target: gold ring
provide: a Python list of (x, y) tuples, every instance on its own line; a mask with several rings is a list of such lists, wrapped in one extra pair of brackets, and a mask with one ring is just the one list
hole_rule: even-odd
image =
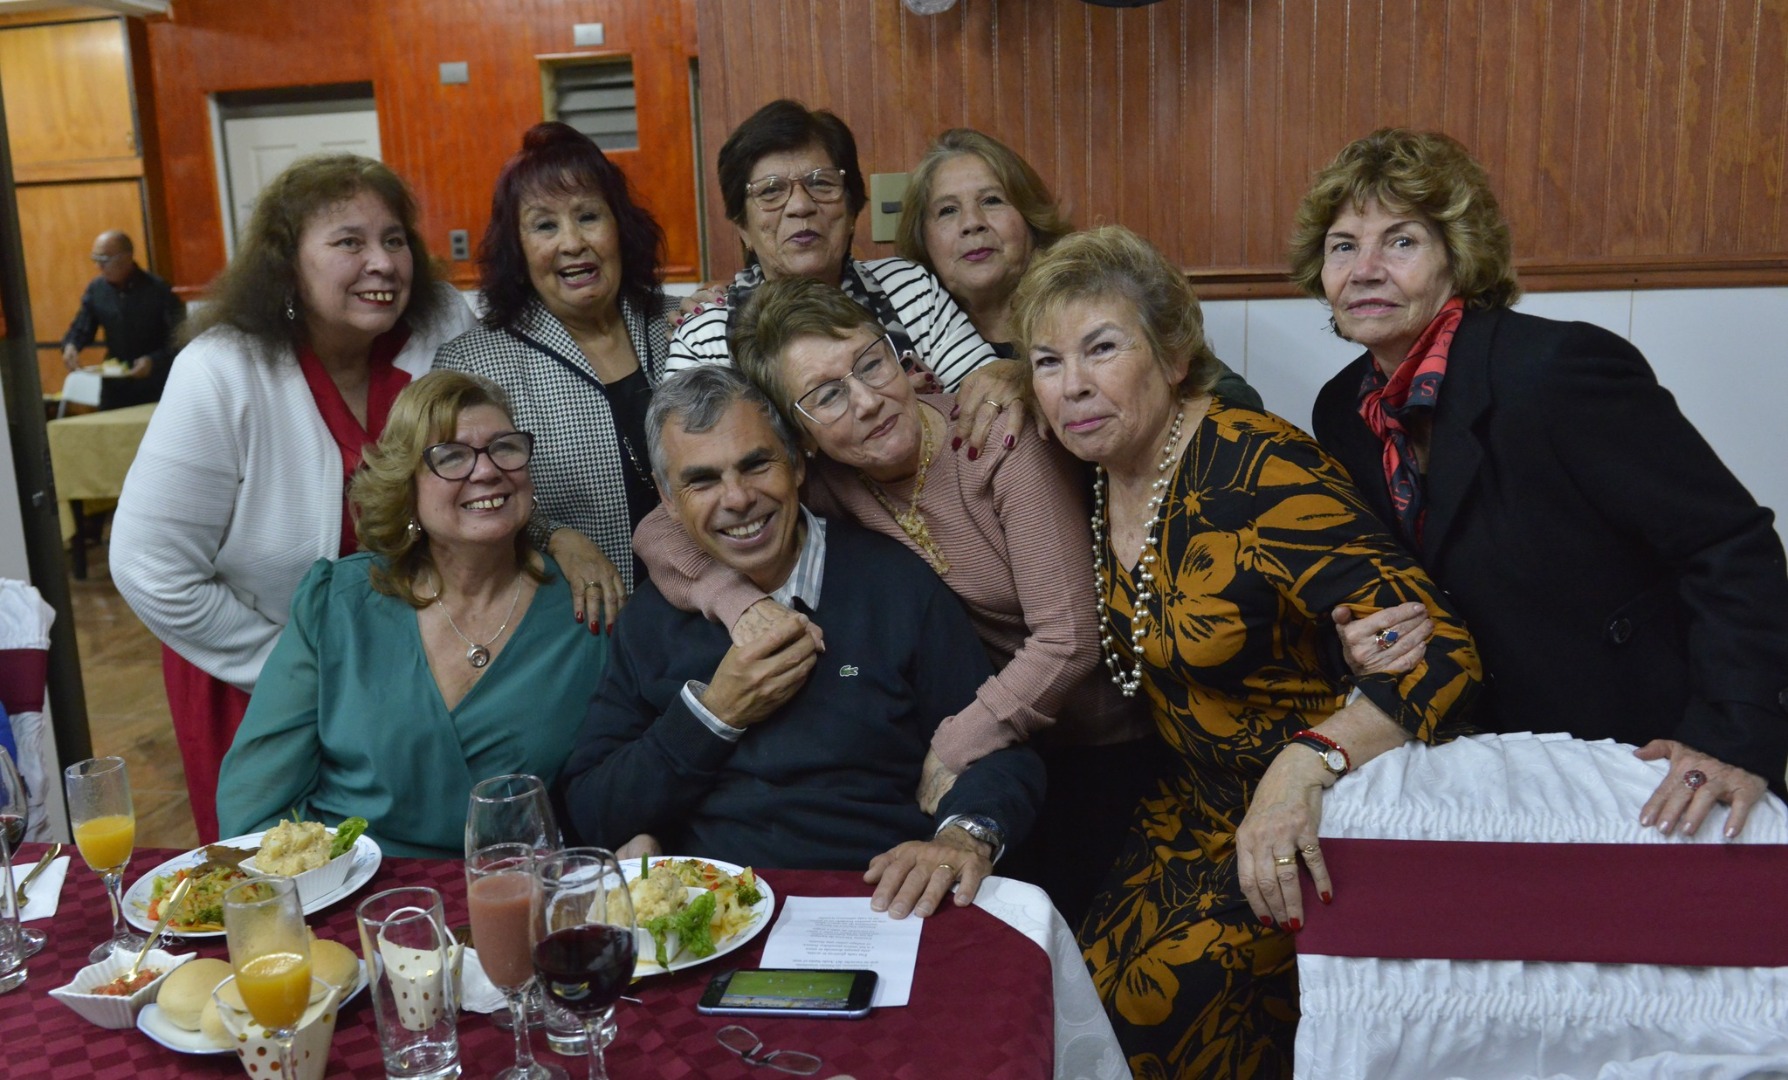
[(584, 589), (593, 589), (598, 587), (598, 582), (594, 580), (586, 580), (584, 583)]
[(1301, 847), (1302, 852), (1307, 856), (1315, 855), (1319, 849), (1317, 844), (1313, 843)]
[(1275, 864), (1281, 866), (1295, 865), (1297, 861), (1296, 855), (1287, 855), (1283, 856), (1279, 856), (1274, 859)]
[(998, 410), (1003, 410), (1005, 404), (997, 400), (989, 398), (984, 400), (982, 404), (987, 405), (993, 405)]
[(957, 869), (951, 864), (946, 862), (938, 864), (937, 869), (944, 869), (950, 871), (952, 878), (956, 875)]

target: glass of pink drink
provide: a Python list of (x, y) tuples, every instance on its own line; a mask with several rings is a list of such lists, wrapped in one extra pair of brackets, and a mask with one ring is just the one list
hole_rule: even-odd
[(533, 948), (541, 890), (534, 873), (536, 853), (532, 843), (499, 843), (477, 849), (467, 857), (468, 902), (473, 941), (486, 976), (507, 997), (516, 1049), (515, 1065), (497, 1074), (497, 1080), (566, 1080), (568, 1074), (558, 1067), (540, 1064), (532, 1057), (528, 1022), (528, 992), (534, 986)]

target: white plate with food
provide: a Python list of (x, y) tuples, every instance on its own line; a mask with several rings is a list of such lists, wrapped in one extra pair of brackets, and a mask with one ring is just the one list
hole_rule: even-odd
[[(249, 871), (212, 860), (208, 847), (200, 847), (162, 863), (137, 880), (124, 894), (124, 913), (128, 923), (145, 932), (152, 931), (159, 913), (154, 902), (171, 891), (185, 871), (195, 882), (185, 906), (216, 916), (195, 922), (171, 921), (167, 929), (181, 937), (197, 939), (223, 936), (221, 921), (222, 894), (233, 884), (251, 876)], [(303, 899), (302, 908), (307, 916), (354, 893), (371, 879), (382, 861), (382, 850), (370, 837), (359, 835), (347, 851), (332, 861), (352, 860), (339, 884)], [(266, 833), (258, 832), (227, 839), (211, 847), (247, 852), (236, 861), (251, 861)]]
[[(651, 889), (641, 880), (642, 859), (627, 859), (622, 868), (635, 900), (638, 951), (635, 978), (678, 971), (707, 962), (737, 949), (765, 930), (775, 907), (775, 895), (768, 883), (748, 868), (718, 860), (681, 856), (657, 856), (644, 859), (647, 881), (666, 873), (683, 886), (680, 898), (674, 891)], [(673, 921), (698, 903), (705, 905), (704, 894), (713, 895), (713, 911), (706, 923), (712, 950), (707, 952), (699, 942), (686, 942)], [(663, 936), (668, 964), (660, 964), (656, 957), (659, 936)], [(661, 934), (656, 937), (647, 926), (665, 915), (674, 923), (658, 923)]]
[[(158, 1002), (145, 1005), (136, 1018), (136, 1028), (153, 1041), (166, 1048), (181, 1053), (200, 1055), (228, 1054), (233, 1052), (233, 1046), (219, 1043), (201, 1029), (189, 1029), (174, 1022)], [(355, 985), (341, 996), (337, 1007), (344, 1006), (358, 996), (369, 984), (364, 960), (357, 962), (358, 975)]]

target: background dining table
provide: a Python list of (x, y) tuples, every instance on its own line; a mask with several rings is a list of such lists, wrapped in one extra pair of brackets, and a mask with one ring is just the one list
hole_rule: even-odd
[[(693, 1008), (713, 973), (757, 964), (768, 931), (716, 963), (640, 980), (629, 992), (642, 1002), (617, 1006), (618, 1037), (606, 1055), (616, 1078), (740, 1078), (783, 1074), (747, 1066), (715, 1041), (715, 1032), (729, 1022), (746, 1023), (771, 1049), (805, 1050), (822, 1058), (821, 1078), (849, 1074), (862, 1078), (1036, 1078), (1054, 1075), (1054, 996), (1050, 955), (1012, 925), (978, 907), (947, 907), (925, 923), (909, 1006), (877, 1010), (861, 1021), (707, 1017)], [(109, 909), (100, 881), (75, 858), (54, 917), (31, 924), (46, 930), (50, 943), (30, 964), (26, 985), (0, 997), (0, 1074), (17, 1077), (87, 1078), (245, 1076), (235, 1055), (187, 1055), (164, 1048), (135, 1029), (115, 1031), (95, 1027), (48, 995), (84, 966), (87, 951), (109, 933)], [(361, 900), (385, 888), (424, 884), (440, 891), (450, 925), (468, 921), (463, 864), (456, 860), (386, 858), (371, 881), (352, 896), (308, 917), (313, 930), (359, 951), (354, 912)], [(326, 1075), (364, 1077), (382, 1074), (373, 1009), (364, 993), (341, 1009)], [(513, 1039), (480, 1014), (460, 1014), (461, 1059), (466, 1077), (490, 1076), (512, 1061)], [(763, 870), (780, 903), (787, 896), (868, 896), (871, 890), (856, 872)], [(574, 1078), (585, 1075), (584, 1061), (555, 1058), (537, 1032), (534, 1050), (544, 1060), (559, 1060)], [(228, 959), (221, 937), (188, 942), (198, 954)], [(178, 851), (138, 850), (132, 867), (152, 868)], [(26, 844), (16, 855), (21, 864), (38, 859), (43, 845)]]

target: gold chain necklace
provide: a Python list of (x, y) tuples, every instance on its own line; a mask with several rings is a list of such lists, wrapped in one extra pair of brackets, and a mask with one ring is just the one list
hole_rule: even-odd
[(933, 538), (919, 505), (935, 450), (935, 441), (923, 411), (926, 406), (918, 405), (918, 416), (922, 433), (920, 462), (914, 478), (912, 492), (906, 510), (896, 510), (879, 485), (864, 472), (858, 471), (859, 478), (883, 508), (918, 547), (927, 561), (940, 577), (949, 574), (949, 564)]
[[(1109, 477), (1103, 466), (1099, 466), (1094, 490), (1095, 506), (1091, 521), (1092, 528), (1095, 584), (1099, 601), (1101, 650), (1112, 681), (1126, 698), (1134, 697), (1143, 680), (1143, 641), (1149, 635), (1148, 602), (1154, 598), (1152, 565), (1157, 562), (1157, 534), (1172, 476), (1169, 470), (1175, 460), (1174, 453), (1181, 434), (1185, 409), (1182, 401), (1163, 449), (1147, 510), (1148, 519), (1137, 578), (1138, 588), (1131, 614), (1131, 646), (1137, 664), (1127, 673), (1115, 646), (1115, 630), (1110, 614), (1112, 579), (1108, 573), (1106, 561), (1108, 524), (1106, 506)], [(1154, 621), (1165, 624), (1164, 602), (1162, 615)]]

